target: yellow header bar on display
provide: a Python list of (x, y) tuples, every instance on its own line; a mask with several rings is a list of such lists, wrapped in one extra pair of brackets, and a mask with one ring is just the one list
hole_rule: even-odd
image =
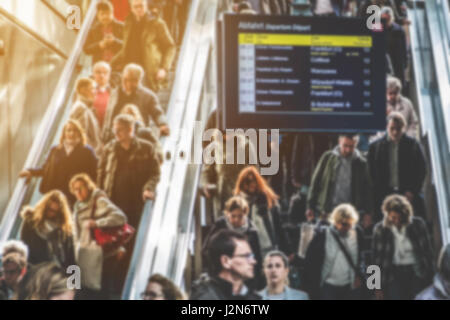
[(239, 44), (267, 45), (288, 46), (315, 46), (338, 47), (372, 47), (372, 36), (347, 36), (325, 35), (300, 35), (278, 34), (262, 34), (258, 33), (254, 34), (248, 33), (239, 33)]

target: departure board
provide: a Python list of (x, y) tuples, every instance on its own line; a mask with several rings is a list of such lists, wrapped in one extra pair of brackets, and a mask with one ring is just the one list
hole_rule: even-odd
[(222, 98), (223, 126), (227, 128), (278, 128), (288, 131), (350, 131), (354, 132), (373, 131), (384, 129), (385, 123), (386, 93), (385, 36), (383, 32), (375, 32), (367, 29), (364, 19), (346, 18), (321, 18), (313, 17), (226, 15), (223, 21), (221, 38), (223, 81), (224, 86)]

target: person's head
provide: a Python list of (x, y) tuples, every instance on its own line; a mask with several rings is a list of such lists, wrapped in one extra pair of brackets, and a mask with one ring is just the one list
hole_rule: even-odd
[(75, 86), (77, 95), (88, 101), (94, 101), (95, 97), (95, 81), (89, 78), (81, 78), (79, 79), (78, 79)]
[(21, 241), (13, 240), (8, 240), (4, 245), (2, 249), (2, 269), (5, 282), (8, 287), (12, 288), (19, 283), (25, 274), (26, 270), (28, 255), (28, 246)]
[(83, 202), (84, 202), (89, 199), (93, 191), (97, 188), (95, 183), (92, 180), (88, 174), (82, 173), (83, 174), (78, 174), (73, 177), (70, 181), (69, 185), (71, 193), (75, 196), (78, 201)]
[(237, 4), (237, 11), (238, 13), (242, 13), (242, 11), (247, 10), (252, 10), (252, 7), (250, 3), (246, 1), (242, 1)]
[(68, 236), (72, 235), (72, 224), (73, 226), (72, 216), (66, 197), (60, 190), (53, 190), (44, 195), (34, 208), (28, 207), (28, 206), (24, 208), (21, 215), (23, 219), (29, 221), (33, 227), (39, 230), (43, 230), (45, 227), (45, 221), (51, 221), (63, 231), (64, 236)]
[(383, 202), (382, 207), (382, 211), (384, 215), (384, 224), (387, 226), (395, 226), (398, 228), (400, 228), (411, 223), (414, 214), (413, 209), (410, 203), (406, 197), (401, 195), (394, 194), (386, 197)]
[(128, 104), (124, 106), (120, 112), (120, 114), (125, 114), (130, 116), (136, 121), (142, 123), (144, 123), (144, 121), (140, 111), (139, 112), (139, 108), (136, 105), (132, 104)]
[(398, 143), (404, 134), (406, 129), (406, 122), (404, 117), (401, 113), (397, 112), (392, 112), (388, 115), (387, 120), (387, 132), (388, 136), (391, 140)]
[(141, 20), (146, 14), (148, 10), (148, 5), (147, 0), (131, 0), (131, 10), (133, 14), (137, 20)]
[(390, 76), (387, 79), (387, 101), (391, 104), (395, 104), (401, 94), (402, 86), (401, 82), (398, 78)]
[(288, 285), (289, 268), (288, 259), (286, 255), (283, 252), (276, 250), (268, 252), (264, 259), (263, 265), (263, 269), (264, 273), (268, 286), (273, 286), (281, 284)]
[(122, 75), (122, 83), (123, 91), (128, 95), (133, 94), (137, 89), (141, 83), (143, 79), (144, 75), (144, 71), (142, 67), (136, 64), (128, 64), (124, 69)]
[(446, 244), (441, 250), (438, 259), (437, 265), (438, 271), (441, 276), (446, 282), (450, 282), (450, 244)]
[(242, 192), (249, 195), (253, 195), (259, 193), (264, 194), (267, 200), (268, 207), (271, 209), (278, 199), (278, 197), (275, 193), (270, 187), (265, 179), (261, 176), (256, 167), (252, 166), (248, 166), (241, 171), (236, 182), (234, 193), (234, 195), (238, 195)]
[(381, 9), (381, 19), (385, 20), (388, 26), (389, 26), (393, 23), (395, 16), (392, 8), (387, 6), (386, 6)]
[(62, 268), (56, 262), (48, 262), (40, 265), (37, 269), (35, 273), (27, 283), (25, 287), (25, 300), (74, 300), (75, 293), (74, 290), (68, 288), (67, 283), (68, 277)]
[(131, 141), (134, 136), (134, 126), (135, 120), (129, 115), (123, 114), (121, 114), (115, 117), (113, 127), (116, 140), (120, 143), (128, 142)]
[(185, 300), (185, 296), (177, 286), (171, 281), (165, 277), (159, 274), (153, 274), (149, 279), (147, 284), (146, 291), (141, 295), (144, 300)]
[(330, 218), (330, 222), (338, 231), (341, 235), (345, 236), (358, 222), (359, 216), (355, 208), (350, 204), (341, 204), (336, 207), (331, 214)]
[(99, 87), (104, 87), (108, 85), (110, 80), (111, 71), (111, 67), (110, 66), (107, 62), (103, 61), (99, 61), (94, 65), (93, 70), (93, 76), (96, 83)]
[(356, 134), (341, 134), (338, 141), (339, 147), (339, 151), (342, 157), (346, 158), (352, 156), (358, 144), (359, 140), (359, 136)]
[(101, 25), (106, 26), (107, 26), (113, 21), (114, 17), (114, 10), (113, 6), (110, 2), (105, 0), (104, 2), (103, 0), (98, 3), (96, 7), (97, 11), (97, 19)]
[(73, 119), (69, 119), (64, 126), (63, 129), (60, 139), (60, 143), (61, 147), (65, 142), (67, 142), (71, 144), (80, 144), (84, 146), (86, 145), (87, 141), (86, 135), (84, 130), (81, 126), (78, 121)]
[(246, 223), (249, 210), (248, 203), (243, 197), (239, 196), (234, 196), (225, 203), (224, 214), (229, 223), (235, 228), (243, 227)]
[(231, 230), (224, 229), (220, 231), (212, 237), (208, 247), (208, 257), (210, 272), (213, 276), (227, 275), (239, 280), (248, 280), (254, 278), (254, 267), (256, 263), (254, 256), (245, 235)]

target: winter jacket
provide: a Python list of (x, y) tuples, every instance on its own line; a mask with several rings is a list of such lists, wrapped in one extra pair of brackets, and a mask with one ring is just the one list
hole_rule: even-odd
[(111, 27), (112, 34), (115, 38), (112, 44), (104, 49), (100, 49), (100, 42), (104, 39), (103, 26), (99, 22), (95, 23), (91, 31), (89, 32), (88, 37), (84, 46), (84, 50), (87, 55), (92, 55), (94, 64), (99, 61), (105, 60), (103, 57), (103, 52), (106, 50), (110, 50), (112, 54), (112, 58), (120, 51), (123, 45), (123, 23), (122, 23), (113, 19)]
[[(399, 192), (403, 193), (407, 191), (417, 194), (421, 191), (426, 174), (426, 162), (425, 157), (420, 145), (416, 140), (403, 134), (398, 146), (398, 172)], [(381, 204), (382, 200), (391, 192), (390, 183), (390, 164), (389, 160), (390, 146), (389, 138), (386, 134), (385, 136), (377, 140), (370, 145), (368, 155), (369, 168), (373, 184), (377, 208)]]
[[(340, 158), (338, 151), (335, 149), (326, 152), (321, 158), (313, 174), (307, 200), (307, 204), (308, 208), (319, 212), (331, 213), (333, 209), (332, 205), (334, 188), (337, 182), (336, 179), (337, 171), (339, 166)], [(356, 149), (352, 159), (352, 168), (351, 195), (352, 203), (358, 211), (369, 213), (373, 213), (373, 204), (371, 184), (368, 167), (366, 159)]]
[(137, 106), (142, 116), (145, 128), (150, 125), (150, 121), (152, 121), (159, 127), (163, 125), (167, 125), (167, 120), (161, 107), (158, 98), (154, 92), (140, 85), (132, 95), (128, 96), (119, 88), (119, 89), (112, 90), (105, 117), (102, 135), (102, 139), (105, 144), (112, 140), (114, 138), (113, 129), (113, 122), (115, 117), (120, 114), (123, 107), (127, 104), (133, 104)]
[(20, 232), (20, 239), (28, 246), (29, 252), (28, 260), (31, 264), (36, 265), (45, 262), (55, 262), (64, 269), (71, 265), (75, 265), (75, 261), (74, 240), (73, 235), (65, 235), (61, 229), (55, 229), (49, 233), (37, 230), (32, 224), (31, 220), (34, 213), (31, 209), (24, 213), (24, 220), (23, 220)]
[(70, 193), (69, 186), (70, 180), (75, 174), (86, 173), (95, 181), (96, 177), (97, 163), (97, 159), (94, 152), (90, 146), (84, 146), (79, 143), (69, 155), (67, 155), (64, 147), (60, 145), (52, 147), (47, 158), (42, 167), (28, 169), (33, 176), (41, 176), (42, 180), (39, 191), (43, 194), (55, 189), (63, 192), (71, 204), (75, 203), (75, 197)]
[[(165, 22), (161, 18), (153, 17), (148, 13), (144, 18), (144, 25), (142, 34), (140, 40), (145, 45), (145, 49), (143, 53), (144, 67), (147, 82), (151, 90), (158, 92), (161, 87), (161, 82), (156, 80), (156, 75), (159, 69), (164, 69), (167, 73), (171, 69), (176, 53), (176, 46)], [(120, 69), (131, 61), (126, 60), (129, 55), (129, 51), (133, 49), (133, 45), (130, 43), (131, 33), (136, 22), (135, 15), (131, 14), (125, 19), (124, 34), (124, 44), (121, 50), (113, 59), (112, 64), (115, 68)]]
[(233, 295), (232, 290), (232, 284), (225, 280), (218, 277), (213, 277), (203, 276), (193, 284), (192, 290), (190, 298), (192, 300), (261, 300), (261, 296), (249, 289), (246, 294), (242, 295)]
[(450, 300), (450, 282), (445, 280), (441, 275), (438, 274), (434, 277), (433, 284), (427, 288), (418, 295), (415, 300)]
[[(420, 217), (413, 217), (411, 221), (406, 225), (406, 234), (412, 245), (416, 261), (414, 265), (414, 270), (417, 277), (425, 282), (430, 282), (434, 273), (433, 256), (432, 246), (428, 231), (425, 222)], [(377, 224), (374, 229), (372, 248), (374, 264), (380, 267), (381, 271), (381, 289), (386, 288), (393, 279), (392, 267), (395, 250), (395, 239), (389, 222), (386, 218)]]
[(4, 278), (0, 277), (0, 301), (8, 300), (10, 299), (11, 291), (6, 284)]
[[(131, 169), (129, 173), (130, 185), (117, 186), (121, 189), (121, 196), (133, 199), (134, 208), (120, 208), (126, 213), (131, 225), (137, 227), (143, 206), (142, 193), (146, 190), (155, 191), (160, 178), (160, 165), (157, 154), (154, 147), (149, 143), (138, 138), (133, 138), (127, 163), (128, 168)], [(117, 153), (121, 145), (114, 139), (104, 149), (98, 170), (97, 184), (100, 189), (104, 190), (109, 198), (119, 206), (113, 196), (113, 190), (117, 173), (118, 161), (118, 157)]]
[[(315, 229), (315, 234), (308, 247), (305, 258), (305, 268), (303, 277), (304, 279), (304, 288), (309, 294), (312, 299), (319, 299), (319, 290), (323, 283), (323, 274), (328, 274), (331, 266), (325, 265), (326, 253), (326, 244), (328, 236), (332, 236), (331, 231), (332, 227), (324, 226), (320, 226)], [(357, 235), (357, 245), (358, 251), (355, 265), (360, 271), (365, 262), (362, 255), (363, 245), (363, 233), (360, 227), (355, 228)], [(323, 269), (327, 267), (327, 271)]]
[(102, 145), (101, 138), (101, 132), (99, 124), (94, 109), (90, 107), (84, 102), (80, 100), (77, 100), (72, 107), (70, 115), (70, 118), (78, 121), (84, 130), (86, 134), (87, 139), (87, 143), (95, 150), (97, 154), (100, 154)]
[[(109, 228), (122, 226), (127, 222), (127, 218), (123, 212), (115, 205), (111, 201), (102, 190), (96, 189), (91, 194), (87, 200), (82, 202), (77, 201), (74, 207), (75, 235), (76, 242), (79, 243), (85, 221), (92, 219), (96, 222), (98, 228)], [(117, 252), (118, 248), (114, 250), (104, 253), (103, 259), (113, 256)], [(99, 265), (98, 268), (102, 268), (102, 265)], [(95, 208), (93, 207), (95, 202)]]

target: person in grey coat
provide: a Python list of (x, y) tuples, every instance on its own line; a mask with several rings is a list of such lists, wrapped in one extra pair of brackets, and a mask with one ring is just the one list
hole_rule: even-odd
[(267, 254), (264, 260), (263, 268), (267, 283), (267, 287), (258, 293), (262, 296), (263, 300), (309, 300), (308, 293), (290, 288), (288, 284), (289, 268), (289, 264), (287, 256), (280, 251), (274, 250)]
[[(87, 229), (94, 230), (96, 227), (101, 229), (106, 228), (120, 227), (127, 223), (127, 218), (121, 210), (109, 200), (104, 191), (100, 190), (87, 174), (80, 174), (73, 177), (70, 183), (70, 189), (77, 199), (74, 208), (74, 214), (76, 237), (76, 241), (80, 242), (83, 229)], [(110, 293), (115, 293), (114, 285), (117, 272), (118, 263), (124, 255), (124, 249), (121, 247), (110, 250), (103, 249), (103, 264), (96, 266), (102, 270), (101, 288), (101, 292), (89, 292), (89, 298), (101, 298), (106, 299)]]
[(416, 300), (450, 300), (450, 244), (448, 244), (441, 249), (438, 261), (438, 272), (435, 276), (432, 284), (415, 297)]

